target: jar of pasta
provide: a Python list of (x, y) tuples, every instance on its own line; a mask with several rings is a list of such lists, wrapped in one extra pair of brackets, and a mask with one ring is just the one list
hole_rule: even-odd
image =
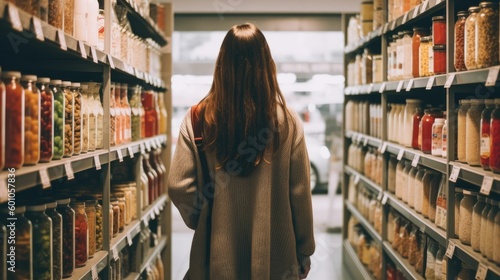
[(21, 78), (21, 83), (24, 89), (25, 93), (25, 131), (24, 160), (24, 165), (33, 165), (38, 163), (40, 158), (40, 137), (40, 93), (35, 84), (37, 80), (37, 76), (33, 75), (23, 75)]
[(472, 70), (477, 69), (477, 65), (476, 58), (477, 60), (476, 51), (476, 22), (477, 16), (481, 8), (474, 6), (468, 8), (469, 15), (465, 23), (465, 47), (464, 51), (465, 65), (468, 70)]
[(476, 20), (476, 58), (477, 68), (484, 68), (493, 66), (499, 64), (499, 26), (498, 3), (488, 2), (483, 2), (479, 4), (481, 9)]

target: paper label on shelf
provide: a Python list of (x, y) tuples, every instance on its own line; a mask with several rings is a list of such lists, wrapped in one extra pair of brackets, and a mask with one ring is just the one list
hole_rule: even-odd
[(447, 80), (444, 86), (444, 88), (450, 88), (454, 81), (456, 73), (450, 73), (447, 78)]
[(363, 146), (367, 146), (368, 144), (368, 138), (365, 137), (363, 144)]
[(155, 214), (158, 216), (160, 214), (160, 210), (159, 207), (156, 207), (154, 210)]
[(423, 4), (422, 2), (421, 11), (420, 13), (422, 13), (426, 11), (430, 0), (426, 0)]
[(418, 16), (419, 12), (419, 7), (415, 7), (414, 10), (413, 17), (411, 18), (416, 18)]
[(456, 245), (451, 241), (450, 242), (449, 240), (447, 249), (446, 254), (446, 256), (450, 259), (454, 258), (453, 257)]
[(140, 73), (138, 69), (136, 68), (134, 68), (134, 73), (136, 77), (140, 79)]
[(87, 55), (84, 43), (82, 43), (84, 42), (79, 40), (78, 43), (79, 49), (81, 53), (81, 55), (83, 59), (87, 59)]
[(151, 145), (152, 149), (157, 149), (158, 148), (157, 145), (156, 141), (152, 140), (154, 141), (151, 141)]
[(8, 201), (8, 186), (6, 180), (0, 180), (0, 203), (4, 203)]
[(493, 182), (493, 177), (489, 176), (484, 176), (482, 184), (480, 191), (480, 193), (485, 195), (487, 196), (489, 195), (492, 188)]
[(97, 268), (98, 267), (94, 266), (91, 268), (91, 272), (92, 280), (97, 280), (99, 279), (98, 275)]
[(486, 81), (485, 86), (493, 86), (495, 85), (498, 78), (498, 76), (500, 68), (498, 67), (492, 67), (494, 68), (490, 68)]
[(360, 182), (360, 176), (358, 175), (356, 175), (354, 180), (354, 184), (358, 185), (357, 184)]
[(377, 200), (380, 201), (381, 201), (381, 200), (383, 197), (384, 193), (383, 192), (379, 192), (378, 197), (377, 195)]
[(162, 146), (162, 140), (158, 139), (156, 139), (157, 144), (158, 148), (161, 148)]
[(71, 162), (66, 162), (64, 165), (66, 173), (68, 180), (70, 180), (74, 179), (74, 173), (72, 167)]
[(117, 247), (113, 248), (112, 252), (112, 256), (115, 261), (117, 261), (119, 258), (119, 256), (117, 248), (115, 248)]
[(45, 39), (42, 26), (41, 20), (37, 17), (33, 16), (32, 18), (33, 30), (34, 28), (33, 32), (34, 32), (37, 39), (41, 41), (44, 41)]
[(398, 152), (397, 160), (399, 161), (403, 158), (405, 150), (404, 149), (400, 149), (399, 154)]
[(488, 269), (484, 264), (480, 263), (479, 263), (477, 271), (475, 278), (477, 280), (485, 280), (487, 275)]
[(409, 90), (410, 92), (412, 88), (414, 83), (414, 79), (410, 79), (406, 88), (407, 93)]
[(386, 33), (388, 29), (389, 25), (389, 23), (385, 23), (384, 27), (383, 28), (383, 33)]
[(40, 179), (41, 179), (42, 186), (44, 189), (50, 187), (51, 185), (50, 181), (50, 177), (49, 176), (46, 168), (43, 168), (39, 170)]
[(94, 161), (96, 168), (96, 170), (101, 170), (101, 165), (99, 155), (94, 155)]
[(93, 60), (94, 63), (98, 63), (98, 59), (97, 54), (95, 47), (91, 46), (90, 47), (90, 48)]
[(150, 212), (150, 220), (154, 220), (155, 218), (155, 214), (152, 210), (152, 212)]
[(396, 26), (397, 20), (393, 20), (391, 27), (391, 30), (394, 30)]
[(404, 84), (404, 80), (401, 80), (401, 82), (400, 80), (396, 89), (396, 92), (401, 92), (402, 89)]
[(57, 39), (60, 45), (60, 48), (63, 50), (67, 50), (67, 46), (64, 33), (62, 30), (58, 29), (56, 33), (57, 33)]
[(453, 166), (453, 167), (449, 180), (450, 181), (455, 183), (457, 181), (460, 171), (460, 167), (456, 166)]
[(431, 76), (431, 78), (430, 76), (428, 82), (426, 86), (426, 90), (428, 90), (432, 89), (433, 86), (435, 81), (435, 76)]
[(384, 142), (381, 147), (380, 149), (380, 153), (384, 154), (386, 152), (388, 145), (386, 142)]
[(384, 194), (382, 201), (382, 204), (385, 205), (387, 204), (388, 196), (387, 194)]
[(420, 227), (420, 231), (423, 233), (424, 233), (426, 228), (424, 224)]
[(382, 84), (379, 90), (379, 93), (383, 93), (385, 90), (386, 86), (386, 82), (382, 83)]
[(367, 92), (367, 93), (371, 93), (373, 91), (374, 85), (375, 84), (371, 83), (368, 85)]
[(17, 8), (14, 4), (10, 3), (8, 3), (8, 14), (11, 25), (13, 29), (18, 31), (21, 32), (23, 31), (22, 23), (21, 22), (19, 12)]
[(411, 164), (412, 167), (417, 167), (419, 162), (420, 156), (421, 155), (415, 154), (413, 160)]
[(409, 12), (406, 12), (404, 15), (402, 22), (402, 24), (405, 24), (408, 20)]
[(114, 61), (112, 56), (109, 54), (107, 54), (107, 56), (108, 62), (111, 68), (111, 69), (115, 69)]
[(127, 242), (130, 247), (133, 243), (133, 240), (131, 235), (129, 231), (127, 234)]
[(134, 158), (135, 155), (134, 154), (133, 150), (131, 146), (129, 146), (128, 149), (128, 151), (130, 158)]
[(119, 149), (118, 148), (117, 153), (119, 161), (119, 162), (123, 162), (123, 156), (122, 151), (123, 150)]

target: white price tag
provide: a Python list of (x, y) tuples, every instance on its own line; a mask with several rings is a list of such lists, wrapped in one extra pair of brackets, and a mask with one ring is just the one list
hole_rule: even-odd
[(442, 0), (436, 0), (435, 2), (435, 6), (436, 5), (442, 2)]
[(394, 20), (392, 21), (391, 30), (394, 30), (396, 26), (397, 20)]
[(98, 275), (97, 268), (98, 267), (94, 266), (91, 268), (91, 272), (92, 280), (97, 280), (99, 278)]
[(119, 258), (119, 256), (117, 248), (115, 248), (117, 247), (113, 248), (112, 252), (112, 256), (115, 261), (117, 261)]
[(405, 150), (404, 149), (400, 149), (399, 154), (398, 152), (397, 160), (399, 161), (403, 158)]
[(151, 141), (152, 150), (153, 148), (154, 150), (158, 148), (157, 146), (157, 142), (153, 140), (154, 141)]
[(101, 170), (101, 165), (99, 155), (94, 155), (94, 161), (96, 168), (96, 170)]
[(158, 148), (162, 148), (162, 141), (160, 139), (156, 139), (157, 144)]
[(413, 86), (414, 82), (414, 81), (413, 79), (410, 79), (406, 88), (407, 93), (409, 90), (410, 92)]
[(98, 59), (97, 54), (95, 47), (91, 46), (90, 47), (90, 48), (93, 60), (94, 63), (98, 63)]
[(414, 10), (413, 17), (411, 18), (416, 18), (418, 15), (419, 11), (419, 7), (415, 7)]
[(71, 162), (66, 162), (64, 165), (66, 173), (68, 180), (70, 180), (74, 179), (74, 173), (72, 167)]
[(490, 68), (486, 81), (485, 86), (493, 86), (495, 85), (498, 78), (498, 76), (500, 68), (498, 67), (492, 67), (494, 68)]
[(401, 82), (400, 80), (396, 89), (396, 92), (401, 92), (402, 89), (404, 84), (404, 80), (401, 80)]
[(378, 36), (381, 36), (383, 33), (383, 26), (380, 26), (378, 29)]
[(158, 207), (154, 209), (155, 214), (158, 216), (160, 214), (160, 210)]
[(386, 152), (388, 145), (388, 144), (384, 142), (381, 147), (380, 152), (380, 153), (384, 154)]
[(387, 194), (384, 194), (382, 201), (382, 204), (384, 205), (388, 204), (387, 203), (388, 198), (389, 198)]
[(480, 263), (479, 263), (477, 272), (475, 278), (477, 280), (485, 280), (487, 275), (488, 269), (484, 264)]
[(354, 179), (354, 184), (356, 184), (357, 185), (360, 181), (360, 177), (361, 176), (357, 175), (356, 176)]
[(127, 242), (130, 247), (133, 243), (133, 240), (131, 234), (129, 233), (131, 232), (127, 233)]
[(154, 220), (155, 218), (155, 213), (154, 212), (150, 212), (150, 220)]
[(426, 86), (426, 90), (428, 90), (432, 89), (433, 86), (435, 81), (435, 76), (431, 76), (428, 81), (427, 85)]
[(60, 48), (63, 50), (67, 50), (67, 44), (65, 38), (64, 32), (63, 31), (59, 29), (58, 31), (57, 29), (57, 39), (60, 45)]
[(383, 28), (383, 33), (385, 34), (386, 33), (389, 26), (389, 23), (385, 23), (384, 27)]
[(42, 185), (44, 189), (50, 187), (51, 185), (50, 181), (50, 177), (49, 176), (46, 168), (44, 168), (39, 170), (39, 174), (41, 179)]
[(42, 24), (40, 19), (37, 17), (33, 16), (32, 18), (33, 30), (37, 39), (41, 41), (44, 41), (45, 39), (43, 32)]
[(487, 196), (489, 195), (493, 185), (493, 177), (489, 176), (484, 176), (482, 184), (480, 191), (481, 194), (483, 194)]
[(0, 180), (0, 203), (4, 203), (8, 201), (8, 189), (6, 180)]
[(81, 53), (81, 55), (83, 59), (87, 59), (87, 55), (84, 43), (82, 43), (84, 42), (79, 40), (78, 43), (79, 48)]
[(367, 146), (368, 144), (368, 138), (365, 137), (363, 144), (363, 146)]
[(456, 166), (454, 166), (451, 173), (449, 180), (450, 181), (455, 183), (457, 181), (460, 171), (460, 167)]
[(421, 8), (421, 12), (419, 13), (422, 13), (426, 11), (430, 0), (426, 0), (422, 5)]
[(373, 91), (374, 85), (375, 84), (371, 83), (368, 85), (367, 92), (367, 93), (371, 93)]
[(450, 73), (448, 76), (447, 80), (444, 86), (444, 88), (450, 88), (454, 81), (456, 73)]
[(402, 24), (405, 24), (407, 22), (409, 14), (409, 12), (406, 12), (404, 15), (402, 22)]
[(123, 156), (122, 151), (123, 150), (119, 149), (118, 148), (117, 153), (119, 161), (119, 162), (123, 162)]
[(386, 86), (386, 82), (383, 82), (379, 90), (379, 93), (383, 93), (385, 90)]
[(451, 241), (449, 241), (446, 253), (446, 256), (450, 259), (454, 258), (453, 257), (456, 245)]
[(136, 68), (134, 68), (134, 73), (136, 77), (140, 79), (140, 71)]
[(151, 150), (151, 144), (148, 140), (146, 143), (146, 148), (149, 153)]
[(419, 162), (420, 156), (421, 155), (415, 154), (411, 165), (413, 167), (417, 167)]
[(108, 62), (111, 68), (111, 69), (115, 69), (115, 66), (113, 58), (109, 53), (107, 56)]
[(379, 192), (378, 197), (377, 195), (377, 200), (380, 201), (381, 201), (382, 197), (383, 199), (383, 195), (384, 193), (383, 192)]
[(128, 149), (128, 151), (130, 158), (134, 158), (135, 155), (134, 154), (133, 150), (131, 146), (129, 146)]
[(420, 231), (423, 233), (424, 233), (426, 228), (424, 224), (420, 227)]
[(21, 32), (23, 31), (22, 23), (21, 22), (18, 9), (17, 8), (14, 4), (8, 3), (8, 16), (10, 20), (11, 25), (13, 29), (18, 31)]

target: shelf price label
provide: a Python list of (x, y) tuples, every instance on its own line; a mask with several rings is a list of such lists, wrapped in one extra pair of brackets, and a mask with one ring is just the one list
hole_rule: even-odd
[(444, 88), (450, 88), (454, 81), (456, 73), (450, 73), (447, 78), (447, 80), (444, 86)]
[(157, 146), (157, 142), (155, 141), (151, 141), (151, 145), (152, 149), (157, 149), (158, 147)]
[(61, 49), (66, 51), (67, 49), (67, 44), (65, 38), (64, 32), (62, 30), (58, 29), (56, 33), (57, 33), (57, 39), (60, 45), (60, 47)]
[(384, 154), (386, 152), (388, 144), (384, 142), (384, 144), (383, 142), (379, 148), (379, 152), (382, 154)]
[(23, 31), (22, 23), (21, 22), (19, 12), (16, 6), (10, 3), (8, 5), (8, 15), (11, 25), (13, 29), (18, 31), (21, 32)]
[(402, 24), (405, 24), (408, 20), (409, 12), (406, 12), (404, 15), (402, 22)]
[(367, 146), (368, 144), (368, 138), (365, 137), (363, 144), (363, 146)]
[(357, 185), (360, 181), (360, 177), (361, 176), (357, 175), (356, 176), (354, 179), (354, 184)]
[(446, 252), (446, 256), (450, 259), (454, 258), (453, 257), (456, 246), (456, 244), (455, 244), (450, 240), (448, 243), (447, 251)]
[(401, 80), (401, 82), (400, 80), (396, 89), (396, 92), (401, 92), (402, 89), (404, 84), (404, 80)]
[(150, 220), (154, 220), (155, 218), (155, 214), (152, 210), (150, 213)]
[(482, 184), (480, 191), (480, 193), (485, 195), (487, 196), (489, 195), (492, 188), (493, 182), (493, 177), (489, 176), (484, 176)]
[(140, 143), (140, 148), (141, 154), (144, 154), (145, 152), (145, 147), (144, 143)]
[(123, 162), (123, 156), (122, 151), (123, 150), (119, 149), (118, 148), (117, 153), (119, 161), (119, 162)]
[(98, 63), (98, 59), (97, 54), (95, 47), (91, 46), (90, 47), (90, 48), (93, 60), (94, 63)]
[(485, 86), (490, 87), (488, 86), (493, 86), (495, 85), (498, 78), (498, 76), (500, 68), (498, 67), (492, 67), (494, 68), (490, 68), (486, 81)]
[(64, 165), (66, 173), (68, 180), (71, 180), (75, 178), (74, 176), (74, 172), (72, 168), (71, 162), (66, 162)]
[(101, 170), (101, 165), (99, 155), (94, 155), (94, 160), (96, 168), (96, 170)]
[(113, 58), (110, 54), (107, 54), (107, 56), (108, 62), (111, 68), (111, 69), (115, 69), (115, 66)]
[(45, 41), (45, 37), (44, 37), (42, 25), (41, 20), (37, 17), (33, 16), (32, 19), (32, 24), (33, 30), (32, 30), (35, 34), (35, 36), (38, 40), (43, 41)]
[(435, 76), (431, 76), (428, 81), (427, 85), (426, 86), (426, 90), (431, 90), (435, 82)]
[(411, 18), (416, 18), (418, 15), (419, 11), (419, 7), (415, 7), (414, 10), (413, 17)]
[(91, 272), (92, 280), (97, 280), (99, 279), (98, 275), (97, 268), (98, 267), (94, 266), (91, 268)]
[(394, 30), (396, 26), (397, 20), (393, 20), (391, 28), (391, 30)]
[(367, 92), (367, 93), (371, 93), (373, 91), (374, 85), (375, 84), (371, 83), (368, 85)]
[(408, 92), (411, 91), (412, 88), (414, 83), (414, 79), (410, 79), (406, 88), (407, 93)]
[(419, 162), (420, 156), (421, 155), (415, 154), (413, 160), (411, 164), (412, 167), (417, 167)]
[(379, 90), (379, 93), (383, 93), (385, 90), (386, 86), (386, 82), (382, 83), (382, 84)]
[(426, 233), (425, 232), (426, 227), (424, 223), (420, 228), (420, 230), (422, 233)]
[(148, 140), (146, 143), (146, 148), (149, 153), (151, 150), (151, 144)]
[(115, 248), (117, 247), (113, 248), (112, 252), (112, 256), (115, 261), (117, 261), (119, 258), (119, 256), (117, 248)]
[(380, 201), (382, 200), (384, 193), (383, 192), (379, 192), (378, 197), (377, 195), (377, 200)]
[(155, 214), (158, 216), (160, 214), (160, 210), (159, 207), (156, 207), (154, 210)]
[(450, 181), (455, 183), (457, 181), (460, 171), (460, 167), (456, 166), (454, 166), (451, 173), (449, 180)]
[(87, 59), (87, 55), (84, 43), (82, 42), (84, 41), (79, 40), (78, 43), (79, 48), (81, 53), (81, 55), (83, 59)]
[(479, 263), (477, 272), (475, 278), (477, 280), (485, 280), (488, 271), (488, 267), (481, 263)]
[(430, 0), (426, 0), (422, 5), (421, 8), (421, 12), (419, 13), (422, 13), (426, 11)]
[(127, 234), (127, 237), (126, 237), (128, 245), (131, 246), (133, 244), (133, 240), (131, 235), (129, 231)]
[(50, 177), (49, 176), (46, 168), (43, 168), (39, 170), (40, 180), (41, 178), (42, 185), (44, 189), (50, 187), (51, 185), (50, 181)]
[(400, 149), (399, 154), (398, 152), (397, 160), (399, 161), (403, 158), (405, 150), (404, 149)]
[(133, 151), (132, 146), (130, 146), (126, 149), (128, 149), (128, 151), (130, 158), (134, 158), (134, 156), (135, 156)]
[(382, 199), (382, 205), (386, 205), (389, 197), (387, 196), (389, 195), (385, 194), (384, 195)]

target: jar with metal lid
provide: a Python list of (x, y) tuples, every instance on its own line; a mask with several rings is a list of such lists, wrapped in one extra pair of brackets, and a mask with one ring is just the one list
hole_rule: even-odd
[(442, 155), (442, 132), (444, 124), (445, 119), (443, 118), (436, 118), (432, 127), (432, 146), (431, 155), (441, 157)]
[(96, 215), (95, 200), (88, 200), (86, 201), (85, 202), (85, 211), (87, 216), (88, 226), (88, 258), (93, 258), (94, 255), (96, 251)]
[(398, 37), (396, 41), (396, 69), (395, 80), (399, 80), (403, 78), (403, 64), (405, 60), (404, 53), (404, 48), (403, 41), (404, 33), (405, 32), (402, 31), (398, 32)]
[(446, 18), (443, 16), (435, 16), (433, 17), (432, 18), (432, 38), (435, 45), (446, 45)]
[(45, 205), (46, 207), (45, 214), (51, 219), (52, 223), (52, 258), (53, 256), (52, 264), (53, 268), (52, 271), (54, 280), (58, 280), (62, 279), (62, 234), (63, 224), (62, 215), (56, 210), (57, 202), (53, 201), (55, 202), (50, 202)]
[(412, 167), (409, 173), (409, 176), (407, 180), (407, 189), (408, 205), (412, 208), (414, 208), (415, 204), (415, 195), (414, 197), (415, 190), (415, 186), (416, 176), (418, 172), (418, 168), (416, 167)]
[(56, 160), (62, 158), (64, 153), (65, 133), (65, 100), (64, 93), (61, 88), (62, 80), (50, 80), (50, 87), (53, 94), (53, 105), (54, 109), (53, 118), (53, 130), (54, 134), (53, 143), (53, 155), (52, 159)]
[(494, 249), (492, 245), (494, 244), (495, 239), (499, 239), (497, 238), (499, 237), (494, 235), (495, 222), (495, 218), (500, 211), (499, 205), (498, 201), (491, 200), (491, 206), (492, 204), (490, 211), (488, 212), (487, 219), (488, 220), (486, 228), (486, 251), (485, 255), (486, 257), (489, 261), (493, 261), (494, 251), (496, 248)]
[(431, 184), (433, 180), (436, 175), (435, 171), (434, 171), (430, 169), (426, 169), (425, 173), (422, 179), (423, 183), (422, 196), (422, 211), (421, 209), (422, 214), (425, 218), (429, 218), (429, 212), (430, 194)]
[(473, 208), (476, 202), (476, 198), (478, 193), (467, 190), (463, 190), (464, 197), (461, 201), (460, 206), (460, 216), (459, 237), (460, 241), (464, 244), (469, 245), (471, 244), (472, 222), (473, 212)]
[(131, 217), (130, 213), (132, 205), (130, 203), (131, 199), (130, 196), (130, 192), (128, 189), (124, 188), (114, 188), (112, 191), (112, 195), (118, 198), (119, 203), (124, 205), (123, 210), (120, 204), (120, 212), (124, 214), (120, 215), (123, 217), (124, 226), (128, 225), (131, 221)]
[(470, 107), (470, 100), (466, 99), (460, 99), (459, 104), (457, 122), (457, 160), (461, 162), (466, 162), (466, 142), (467, 132), (466, 128), (467, 120), (467, 112)]
[(420, 126), (421, 128), (421, 135), (422, 143), (420, 148), (424, 153), (429, 154), (432, 152), (432, 127), (436, 118), (442, 118), (443, 116), (442, 110), (439, 108), (432, 108), (424, 110), (424, 116), (422, 117)]
[(120, 205), (118, 201), (118, 198), (114, 197), (113, 197), (111, 199), (111, 204), (113, 211), (113, 220), (112, 218), (113, 224), (113, 237), (116, 237), (120, 231), (120, 225), (122, 220), (121, 215), (122, 215)]
[(493, 261), (498, 265), (500, 265), (500, 238), (498, 238), (500, 235), (500, 212), (498, 212), (494, 220), (494, 237), (497, 237), (495, 238), (494, 238), (492, 247), (494, 248), (493, 255)]
[(40, 158), (40, 129), (40, 93), (35, 84), (37, 80), (37, 76), (33, 75), (23, 75), (21, 78), (21, 85), (23, 86), (25, 93), (25, 99), (24, 103), (25, 105), (24, 114), (25, 126), (24, 165), (33, 165), (38, 163)]
[(468, 109), (466, 119), (466, 160), (469, 165), (474, 166), (479, 166), (481, 157), (480, 156), (480, 135), (481, 113), (485, 109), (484, 100), (478, 99), (471, 99), (471, 107)]
[(489, 165), (491, 170), (495, 173), (500, 173), (500, 99), (495, 99), (495, 109), (491, 112), (490, 129), (490, 153), (489, 160), (490, 158)]
[(476, 22), (476, 58), (477, 68), (484, 68), (493, 66), (499, 64), (499, 26), (498, 3), (488, 2), (481, 2), (480, 7), (481, 9), (477, 17)]
[(421, 109), (423, 108), (415, 108), (415, 111), (413, 115), (412, 122), (412, 134), (411, 132), (412, 138), (411, 147), (414, 149), (420, 149), (419, 142), (419, 128), (421, 120), (424, 115), (424, 110)]
[(68, 199), (61, 199), (57, 200), (57, 211), (61, 214), (62, 218), (63, 226), (63, 233), (62, 237), (63, 245), (62, 252), (63, 250), (63, 260), (62, 264), (63, 270), (63, 277), (65, 278), (71, 276), (74, 270), (75, 260), (74, 262), (75, 242), (75, 213), (73, 209), (69, 205), (70, 201), (69, 197)]
[(476, 23), (478, 15), (480, 8), (476, 6), (468, 8), (469, 15), (465, 23), (465, 47), (464, 51), (465, 65), (468, 70), (472, 70), (477, 69), (477, 60), (476, 62), (477, 57), (476, 44)]
[(90, 110), (89, 103), (88, 88), (88, 84), (81, 84), (81, 117), (82, 115), (81, 124), (81, 153), (85, 153), (89, 151), (89, 147), (90, 123)]
[(491, 114), (495, 108), (495, 103), (494, 99), (485, 99), (485, 109), (481, 112), (480, 131), (480, 164), (484, 170), (490, 170), (489, 164), (490, 160), (490, 128)]
[(132, 136), (131, 129), (131, 109), (128, 98), (128, 85), (126, 84), (122, 84), (120, 94), (120, 99), (123, 115), (124, 113), (124, 143), (130, 143), (131, 141)]
[(472, 224), (471, 242), (471, 246), (473, 250), (479, 252), (480, 250), (480, 238), (482, 225), (481, 224), (481, 219), (482, 219), (481, 215), (486, 205), (486, 197), (479, 195), (477, 197), (477, 201), (473, 207)]
[(74, 149), (74, 94), (71, 90), (71, 82), (67, 81), (62, 81), (62, 89), (64, 93), (65, 99), (65, 115), (64, 119), (65, 123), (64, 152), (64, 157), (69, 157), (73, 155)]
[(421, 100), (415, 99), (407, 99), (406, 101), (406, 105), (404, 111), (404, 132), (403, 143), (400, 143), (406, 147), (411, 147), (412, 143), (412, 137), (413, 120), (415, 112), (415, 110), (421, 106), (422, 102)]
[(412, 58), (411, 62), (412, 68), (412, 76), (416, 78), (416, 77), (420, 77), (420, 48), (421, 38), (429, 35), (429, 29), (425, 28), (423, 28), (415, 27), (414, 29), (413, 27), (412, 48)]
[(74, 102), (73, 119), (74, 117), (73, 136), (73, 155), (79, 155), (82, 150), (82, 121), (83, 117), (82, 112), (82, 92), (80, 83), (71, 83), (71, 90), (73, 94)]
[(446, 72), (446, 45), (434, 45), (433, 48), (433, 73), (434, 75), (445, 74)]
[(49, 86), (50, 78), (40, 77), (38, 79), (38, 86), (40, 90), (40, 146), (40, 162), (48, 162), (52, 159), (53, 155), (53, 149), (54, 145), (53, 141), (54, 129), (54, 121), (53, 117), (54, 111), (53, 95), (52, 91)]
[[(371, 83), (372, 83), (372, 75), (373, 77), (372, 68), (372, 56), (369, 51), (368, 49), (364, 49), (364, 51), (361, 60), (361, 84), (365, 85)], [(166, 121), (162, 120), (166, 118), (166, 109), (164, 113), (165, 115), (164, 117), (162, 111), (160, 122), (160, 133), (165, 135), (166, 131)], [(165, 94), (159, 94), (159, 104), (163, 103), (164, 102), (163, 95)], [(165, 128), (162, 127), (165, 126)]]
[(454, 67), (456, 71), (463, 71), (467, 70), (465, 63), (464, 55), (465, 47), (465, 25), (468, 14), (468, 11), (459, 11), (457, 14), (457, 19), (455, 23), (454, 36), (455, 36), (454, 47)]
[(52, 277), (53, 260), (52, 235), (52, 220), (45, 214), (46, 204), (40, 204), (38, 205), (34, 205), (26, 206), (26, 212), (25, 216), (32, 222), (33, 268), (33, 279), (51, 279)]
[(460, 203), (464, 196), (463, 195), (463, 189), (461, 188), (457, 188), (456, 186), (455, 190), (454, 201), (454, 228), (455, 238), (459, 238), (460, 212)]
[(8, 106), (4, 106), (5, 112), (5, 130), (4, 135), (9, 137), (9, 141), (5, 141), (5, 167), (10, 168), (20, 168), (24, 162), (25, 131), (24, 124), (24, 113), (25, 107), (24, 103), (25, 97), (24, 98), (25, 93), (23, 88), (18, 81), (21, 77), (21, 72), (2, 72), (2, 79), (5, 85), (5, 104), (9, 104)]
[(431, 46), (430, 41), (431, 37), (427, 36), (425, 37), (421, 37), (420, 39), (419, 54), (419, 77), (423, 77), (430, 76), (429, 67), (430, 67), (429, 54), (429, 50)]
[(75, 249), (74, 253), (75, 257), (75, 267), (81, 267), (86, 265), (88, 258), (88, 219), (85, 210), (85, 202), (77, 201), (72, 201), (70, 205), (75, 213), (75, 225), (74, 229), (75, 233)]
[(487, 243), (487, 235), (488, 215), (489, 213), (492, 208), (492, 203), (494, 202), (490, 199), (488, 198), (487, 197), (485, 202), (486, 204), (481, 214), (481, 225), (483, 226), (483, 230), (481, 230), (480, 239), (480, 251), (483, 256), (486, 256), (487, 247), (491, 245)]

